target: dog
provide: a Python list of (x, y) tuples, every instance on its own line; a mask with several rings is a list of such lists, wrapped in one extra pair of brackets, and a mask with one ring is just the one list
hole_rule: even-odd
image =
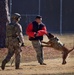
[(67, 63), (66, 60), (67, 57), (70, 52), (74, 50), (74, 47), (70, 50), (66, 48), (62, 42), (56, 37), (50, 33), (49, 32), (46, 36), (48, 37), (49, 41), (47, 42), (42, 41), (43, 44), (44, 42), (45, 45), (42, 44), (42, 47), (50, 47), (55, 49), (59, 51), (62, 51), (62, 55), (63, 53), (62, 57), (63, 61), (62, 60), (62, 65), (66, 64)]

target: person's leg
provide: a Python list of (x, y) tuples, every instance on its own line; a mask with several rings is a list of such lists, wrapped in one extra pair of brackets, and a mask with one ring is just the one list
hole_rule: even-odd
[(41, 42), (39, 41), (32, 41), (32, 44), (37, 54), (37, 59), (39, 63), (44, 65), (43, 60), (43, 49), (42, 51), (43, 47), (41, 46)]
[(1, 69), (4, 70), (5, 68), (6, 63), (9, 62), (14, 53), (14, 51), (9, 49), (8, 52), (7, 56), (6, 57), (2, 62)]
[(21, 57), (20, 53), (20, 49), (21, 48), (17, 47), (15, 49), (15, 69), (19, 69), (20, 63), (20, 57)]

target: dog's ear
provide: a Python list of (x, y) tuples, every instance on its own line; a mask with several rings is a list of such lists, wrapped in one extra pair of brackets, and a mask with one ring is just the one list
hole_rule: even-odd
[(49, 39), (54, 37), (55, 36), (50, 33), (48, 33), (46, 34)]

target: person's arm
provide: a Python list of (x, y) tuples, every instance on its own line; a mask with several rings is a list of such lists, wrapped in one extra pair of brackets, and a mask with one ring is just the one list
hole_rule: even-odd
[(20, 24), (18, 25), (17, 34), (20, 40), (20, 42), (24, 44), (24, 37), (22, 31), (22, 26)]
[(26, 34), (31, 37), (34, 37), (36, 33), (37, 32), (33, 32), (33, 26), (31, 22), (27, 27), (26, 30)]
[(42, 35), (47, 34), (47, 31), (46, 26), (43, 26), (43, 28), (37, 32), (37, 36), (44, 36)]

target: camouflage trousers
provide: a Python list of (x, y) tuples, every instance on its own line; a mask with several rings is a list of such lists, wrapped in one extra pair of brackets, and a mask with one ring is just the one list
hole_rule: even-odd
[(20, 54), (21, 48), (19, 43), (17, 39), (13, 38), (8, 38), (8, 53), (5, 59), (2, 61), (2, 65), (4, 65), (5, 66), (7, 62), (9, 62), (12, 56), (15, 54), (15, 68), (18, 69), (20, 64)]
[(32, 41), (32, 44), (37, 54), (37, 59), (39, 63), (43, 63), (43, 47), (41, 46), (41, 42), (38, 40), (34, 40), (36, 41)]

